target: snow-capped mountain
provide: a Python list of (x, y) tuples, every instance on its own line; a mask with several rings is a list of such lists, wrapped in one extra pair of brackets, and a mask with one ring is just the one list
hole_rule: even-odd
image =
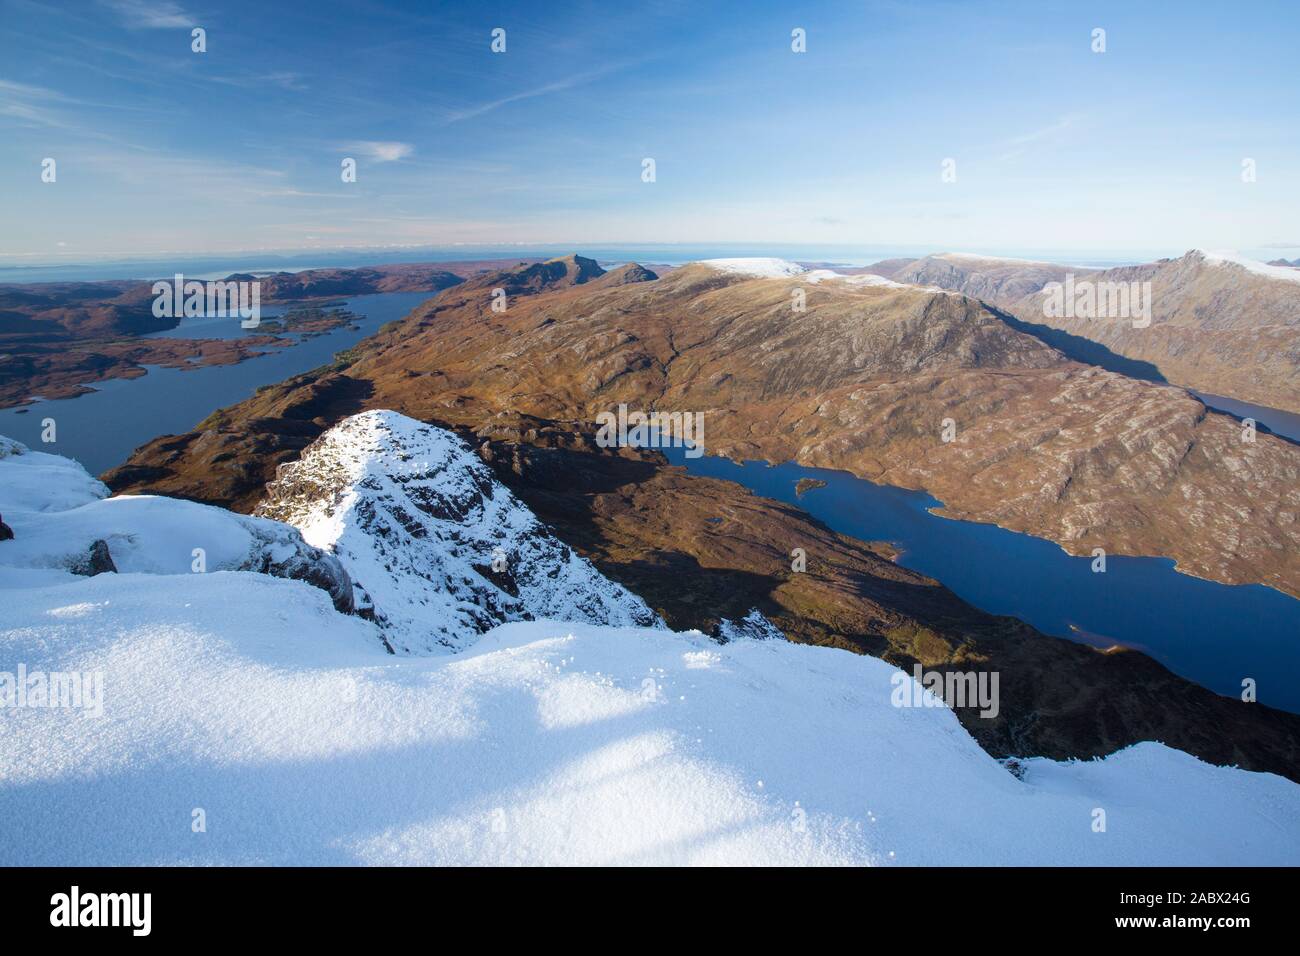
[(619, 626), (663, 626), (642, 600), (604, 576), (550, 533), (458, 436), (391, 411), (368, 411), (344, 420), (317, 439), (296, 462), (281, 466), (256, 514), (295, 525), (309, 543), (335, 554), (373, 604), (373, 615), (394, 651), (417, 654), (462, 649), (488, 629), (505, 622), (545, 618)]

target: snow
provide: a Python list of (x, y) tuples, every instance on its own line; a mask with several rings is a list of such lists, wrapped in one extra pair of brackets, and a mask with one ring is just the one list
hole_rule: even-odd
[(39, 512), (64, 510), (106, 497), (109, 493), (107, 487), (89, 475), (79, 463), (62, 456), (32, 451), (20, 442), (0, 436), (0, 515), (15, 511)]
[[(756, 609), (728, 627), (726, 644), (693, 632), (552, 620), (520, 621), (461, 635), (458, 654), (391, 656), (383, 648), (376, 623), (338, 612), (320, 587), (249, 570), (179, 570), (171, 546), (213, 535), (215, 557), (233, 563), (261, 525), (277, 528), (271, 540), (294, 541), (291, 527), (161, 498), (101, 499), (75, 468), (23, 454), (0, 456), (0, 499), (8, 501), (19, 537), (0, 546), (0, 865), (311, 864), (850, 864), (1294, 865), (1300, 862), (1300, 787), (1278, 776), (1211, 766), (1159, 744), (1146, 742), (1095, 762), (1018, 761), (1020, 777), (981, 750), (947, 707), (896, 707), (895, 680), (912, 680), (882, 660), (753, 636), (772, 627)], [(497, 487), (464, 463), (454, 436), (382, 412), (360, 417), (300, 479), (377, 504), (401, 482), (377, 447), (419, 449), (403, 500), (441, 508), (465, 505), (472, 541), (478, 519), (523, 522)], [(20, 669), (103, 676), (102, 709), (11, 705), (5, 681)], [(118, 555), (126, 571), (79, 578), (38, 563), (110, 525), (123, 529)], [(54, 474), (62, 512), (32, 507), (31, 467)], [(355, 511), (317, 511), (318, 527), (347, 543)], [(447, 628), (439, 598), (425, 612), (430, 630)], [(484, 487), (503, 510), (482, 512)], [(1106, 811), (1106, 832), (1092, 831), (1097, 808)]]
[(798, 264), (777, 258), (702, 259), (701, 264), (726, 273), (761, 278), (776, 278), (783, 279), (797, 277), (812, 284), (833, 281), (854, 287), (870, 287), (907, 289), (939, 294), (949, 294), (947, 290), (895, 282), (887, 278), (870, 273), (847, 275), (828, 269), (808, 270)]
[(1300, 269), (1270, 265), (1244, 256), (1234, 251), (1203, 252), (1199, 250), (1193, 250), (1192, 254), (1200, 253), (1208, 263), (1219, 265), (1232, 265), (1241, 267), (1252, 273), (1272, 279), (1300, 284)]
[(492, 626), (512, 620), (548, 617), (602, 624), (663, 626), (642, 600), (610, 580), (553, 536), (457, 435), (391, 411), (370, 411), (348, 418), (323, 434), (296, 462), (282, 467), (257, 513), (294, 524), (309, 543), (337, 555), (352, 578), (369, 596), (387, 640), (398, 653), (446, 653), (463, 647)]
[(218, 508), (170, 498), (151, 496), (121, 496), (94, 502), (63, 512), (35, 514), (10, 511), (15, 537), (0, 554), (0, 563), (33, 567), (64, 568), (74, 556), (81, 556), (96, 539), (105, 540), (118, 571), (130, 573), (173, 574), (190, 572), (195, 547), (204, 549), (206, 566), (211, 570), (239, 567), (264, 546), (283, 560), (280, 544), (288, 544), (284, 526), (236, 515)]
[[(1300, 860), (1300, 788), (1276, 776), (1215, 768), (1157, 744), (1144, 744), (1090, 764), (1026, 760), (1023, 781), (982, 752), (947, 709), (891, 706), (893, 667), (876, 659), (778, 641), (713, 642), (699, 634), (534, 621), (502, 625), (461, 655), (419, 658), (384, 655), (367, 632), (374, 625), (336, 613), (323, 591), (245, 571), (181, 576), (109, 575), (14, 593), (0, 635), (0, 667), (104, 673), (104, 714), (96, 719), (68, 710), (29, 707), (0, 710), (7, 745), (0, 750), (0, 864), (1034, 864), (1293, 864)], [(1107, 832), (1091, 832), (1095, 807), (1107, 811)], [(196, 807), (204, 812), (205, 832), (191, 832)]]
[(772, 639), (784, 640), (785, 636), (758, 608), (751, 608), (744, 618), (738, 621), (723, 618), (719, 625), (718, 636), (721, 641), (729, 643), (736, 640), (745, 639), (765, 640)]
[[(338, 560), (306, 544), (296, 530), (278, 522), (235, 514), (220, 508), (158, 496), (107, 496), (108, 488), (88, 475), (79, 463), (63, 457), (27, 451), (0, 456), (0, 513), (15, 535), (0, 548), (0, 563), (19, 572), (7, 578), (16, 587), (66, 580), (85, 572), (91, 545), (104, 541), (115, 569), (121, 573), (176, 574), (224, 570), (251, 570), (308, 580), (330, 591), (344, 609), (352, 607), (351, 584)], [(201, 564), (196, 566), (196, 548), (201, 552)]]
[(758, 257), (756, 258), (725, 258), (702, 260), (698, 263), (726, 273), (763, 278), (786, 278), (803, 274), (807, 270), (797, 264), (783, 259)]
[(937, 294), (954, 294), (947, 290), (914, 284), (902, 283), (870, 273), (847, 275), (824, 269), (808, 271), (803, 277), (806, 281), (815, 284), (825, 281), (836, 281), (852, 287), (871, 287), (901, 289)]

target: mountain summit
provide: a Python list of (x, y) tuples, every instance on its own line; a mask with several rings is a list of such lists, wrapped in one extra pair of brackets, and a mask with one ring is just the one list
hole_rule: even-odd
[(298, 461), (280, 467), (257, 514), (296, 526), (308, 542), (338, 556), (358, 587), (373, 601), (373, 614), (393, 651), (420, 654), (460, 649), (491, 628), (505, 622), (548, 618), (614, 626), (663, 626), (642, 600), (608, 579), (555, 538), (456, 435), (391, 411), (370, 411), (344, 419), (309, 446)]

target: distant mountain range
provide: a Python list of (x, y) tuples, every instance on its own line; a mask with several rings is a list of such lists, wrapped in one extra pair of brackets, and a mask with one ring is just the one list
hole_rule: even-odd
[[(1288, 264), (1265, 264), (1193, 250), (1181, 257), (1137, 266), (1095, 270), (1049, 264), (949, 254), (890, 264), (880, 272), (898, 281), (951, 289), (981, 300), (1039, 329), (1044, 340), (1074, 357), (1125, 372), (1295, 413), (1300, 412), (1300, 274)], [(1150, 283), (1152, 313), (1149, 326), (1138, 328), (1129, 317), (1050, 316), (1043, 286), (1070, 278), (1097, 286), (1112, 283)]]

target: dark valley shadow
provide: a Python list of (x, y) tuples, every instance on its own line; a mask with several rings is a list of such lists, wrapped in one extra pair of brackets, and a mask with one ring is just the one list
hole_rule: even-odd
[(1061, 352), (1074, 361), (1097, 366), (1129, 377), (1163, 384), (1167, 384), (1167, 380), (1153, 363), (1122, 356), (1100, 344), (1080, 336), (1047, 326), (1023, 321), (985, 302), (986, 307), (1015, 330), (1032, 336)]

